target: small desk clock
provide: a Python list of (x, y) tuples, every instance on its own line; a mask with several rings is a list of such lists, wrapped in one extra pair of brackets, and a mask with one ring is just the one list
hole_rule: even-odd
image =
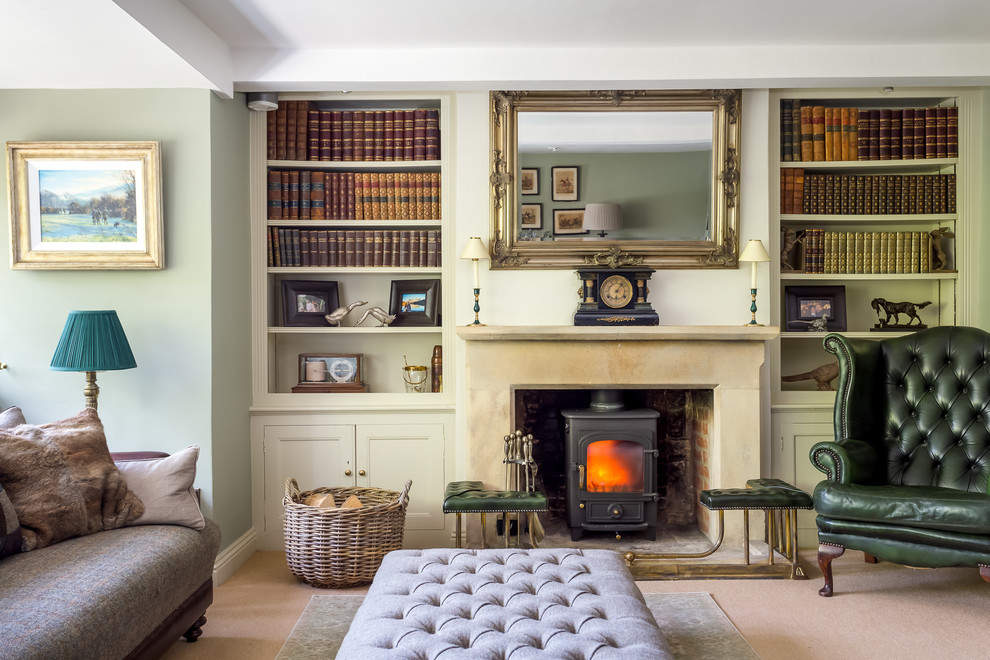
[(654, 270), (646, 268), (611, 268), (590, 267), (577, 270), (582, 283), (578, 293), (581, 301), (574, 316), (574, 326), (605, 325), (659, 325), (658, 315), (647, 300), (649, 292), (647, 284)]

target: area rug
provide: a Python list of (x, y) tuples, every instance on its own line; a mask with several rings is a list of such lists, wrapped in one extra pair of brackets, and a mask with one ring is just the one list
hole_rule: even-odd
[[(705, 592), (692, 593), (646, 594), (644, 598), (659, 624), (675, 657), (681, 660), (759, 660), (759, 656), (745, 640), (710, 596)], [(355, 613), (364, 599), (364, 595), (345, 595), (335, 596), (317, 595), (312, 598), (278, 654), (275, 660), (327, 660), (334, 657)]]

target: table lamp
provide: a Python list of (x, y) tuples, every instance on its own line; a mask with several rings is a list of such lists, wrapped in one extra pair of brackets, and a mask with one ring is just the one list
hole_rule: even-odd
[(748, 325), (763, 325), (756, 322), (756, 315), (757, 307), (756, 303), (757, 291), (757, 264), (760, 262), (770, 262), (770, 257), (762, 242), (756, 239), (749, 241), (747, 245), (739, 257), (739, 262), (751, 262), (751, 307), (752, 319)]
[(473, 264), (474, 311), (475, 315), (475, 320), (471, 325), (480, 326), (485, 324), (480, 324), (479, 317), (480, 308), (479, 301), (480, 288), (479, 277), (479, 260), (485, 260), (490, 259), (488, 249), (480, 237), (470, 237), (461, 256), (462, 259), (471, 259)]
[(50, 365), (51, 370), (64, 371), (86, 371), (86, 385), (84, 392), (86, 407), (96, 409), (99, 389), (96, 383), (96, 372), (136, 368), (136, 363), (125, 334), (115, 311), (111, 310), (94, 311), (74, 311), (70, 312)]
[(622, 226), (621, 206), (619, 204), (601, 203), (588, 203), (585, 208), (583, 224), (583, 228), (592, 231), (599, 230), (599, 239), (604, 239), (608, 230), (620, 229)]

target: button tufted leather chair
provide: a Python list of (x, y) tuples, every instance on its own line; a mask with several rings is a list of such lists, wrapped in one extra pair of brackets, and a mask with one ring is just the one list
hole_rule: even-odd
[(972, 327), (939, 327), (881, 341), (854, 339), (831, 333), (824, 340), (825, 349), (838, 357), (839, 373), (834, 412), (835, 441), (815, 444), (810, 453), (811, 462), (828, 477), (815, 488), (813, 497), (820, 542), (818, 560), (825, 579), (820, 595), (833, 595), (831, 561), (847, 548), (865, 551), (868, 561), (885, 560), (914, 567), (977, 566), (984, 581), (990, 579), (990, 334)]

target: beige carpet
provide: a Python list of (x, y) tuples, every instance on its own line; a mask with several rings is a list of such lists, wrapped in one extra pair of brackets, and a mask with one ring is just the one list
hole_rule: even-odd
[[(883, 563), (872, 565), (863, 563), (862, 553), (850, 551), (833, 563), (836, 594), (831, 600), (817, 596), (820, 578), (812, 552), (801, 555), (811, 580), (697, 580), (637, 582), (643, 593), (708, 592), (763, 660), (848, 660), (869, 659), (926, 660), (936, 658), (975, 659), (988, 657), (990, 646), (990, 585), (982, 580), (975, 569), (915, 570)], [(313, 588), (291, 576), (281, 552), (262, 552), (256, 554), (222, 586), (217, 589), (202, 638), (192, 645), (180, 640), (164, 657), (168, 660), (273, 660), (313, 595), (364, 594), (365, 588), (334, 591)]]

